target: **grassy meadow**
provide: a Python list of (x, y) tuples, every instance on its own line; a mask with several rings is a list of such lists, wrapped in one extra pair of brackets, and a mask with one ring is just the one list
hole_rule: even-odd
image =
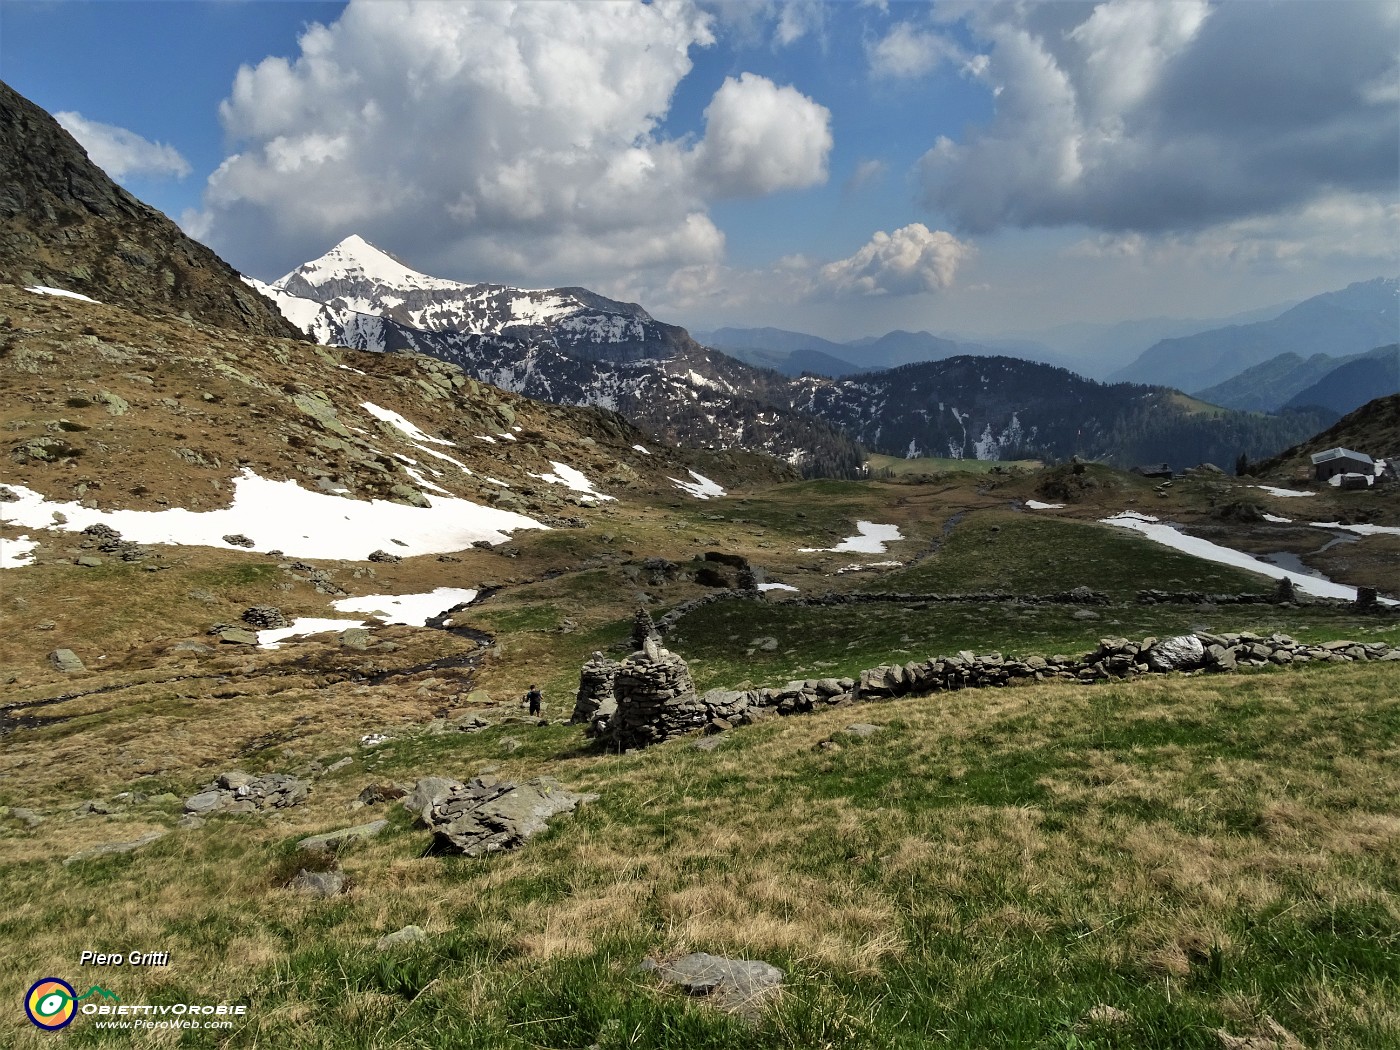
[[(969, 649), (1019, 655), (1086, 652), (1101, 636), (1154, 637), (1201, 629), (1400, 642), (1400, 619), (1323, 606), (1138, 606), (1135, 590), (1271, 591), (1271, 581), (1180, 555), (1095, 521), (1152, 490), (1108, 475), (1063, 514), (1020, 512), (1016, 502), (1037, 495), (1038, 476), (969, 475), (926, 482), (803, 483), (680, 507), (635, 505), (578, 530), (519, 535), (505, 550), (464, 552), (455, 565), (415, 558), (356, 577), (353, 566), (327, 563), (356, 594), (496, 583), (501, 589), (453, 616), (466, 635), (403, 627), (375, 629), (372, 648), (353, 652), (320, 635), (268, 651), (234, 648), (173, 655), (170, 646), (261, 602), (301, 615), (323, 614), (327, 599), (253, 555), (180, 550), (162, 572), (44, 565), (7, 576), (0, 603), (17, 628), (0, 640), (9, 717), (29, 717), (0, 740), (0, 806), (34, 809), (42, 823), (0, 818), (0, 955), (19, 964), (0, 968), (0, 1045), (297, 1048), (791, 1048), (1211, 1048), (1273, 1032), (1259, 1047), (1400, 1047), (1400, 701), (1394, 664), (1354, 664), (960, 692), (760, 719), (701, 751), (687, 738), (621, 756), (593, 747), (567, 719), (579, 666), (595, 649), (618, 655), (639, 602), (655, 615), (720, 589), (695, 582), (707, 551), (744, 555), (806, 596), (830, 592), (1047, 593), (1086, 584), (1111, 596), (1094, 608), (981, 601), (810, 606), (781, 598), (717, 600), (682, 616), (666, 643), (689, 660), (698, 687), (778, 684)], [(544, 774), (598, 796), (517, 852), (478, 859), (421, 856), (429, 837), (398, 804), (355, 805), (367, 784), (482, 773), (518, 780)], [(126, 1002), (227, 1001), (249, 1005), (231, 1030), (108, 1032), (82, 1017), (58, 1037), (31, 1027), (17, 1004), (33, 981), (48, 975), (109, 988)], [(787, 971), (785, 987), (753, 1015), (732, 1014), (664, 988), (637, 964), (693, 951), (765, 960)], [(317, 778), (307, 803), (268, 817), (214, 816), (201, 828), (178, 828), (182, 800), (225, 769), (280, 772), (351, 761)], [(389, 829), (339, 852), (350, 891), (324, 901), (290, 894), (284, 883), (311, 859), (296, 850), (299, 838), (384, 816)], [(883, 555), (828, 552), (860, 520), (899, 524), (902, 536)], [(1159, 503), (1186, 521), (1230, 495), (1231, 480), (1182, 485)], [(169, 951), (164, 968), (79, 969), (81, 951)], [(43, 665), (48, 648), (86, 637), (89, 672), (63, 678)], [(168, 835), (130, 854), (63, 864), (82, 849), (158, 830)], [(531, 679), (544, 684), (551, 725), (524, 721), (517, 698)], [(428, 931), (425, 942), (380, 951), (376, 940), (411, 923)], [(459, 733), (433, 720), (471, 712), (493, 724), (479, 733)], [(900, 566), (840, 574), (840, 567), (889, 559)], [(844, 730), (857, 721), (880, 727), (865, 740)], [(381, 748), (359, 746), (370, 731), (391, 737)], [(111, 812), (76, 814), (90, 798)]]

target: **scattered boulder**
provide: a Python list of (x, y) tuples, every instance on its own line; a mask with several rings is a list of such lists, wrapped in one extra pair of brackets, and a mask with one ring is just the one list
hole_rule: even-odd
[(370, 632), (366, 628), (353, 627), (340, 632), (339, 639), (339, 645), (344, 648), (359, 650), (364, 650), (368, 648), (370, 637)]
[(338, 870), (322, 871), (311, 871), (303, 869), (288, 883), (288, 888), (295, 892), (310, 896), (322, 898), (335, 896), (346, 891), (347, 877)]
[(863, 739), (867, 739), (880, 731), (882, 727), (866, 723), (854, 723), (845, 727), (843, 732), (850, 735)]
[(158, 840), (168, 833), (164, 830), (153, 830), (133, 840), (107, 843), (87, 849), (67, 858), (63, 863), (67, 865), (114, 854), (131, 852)]
[(252, 548), (256, 545), (252, 539), (242, 534), (229, 534), (222, 537), (224, 542), (234, 546), (245, 548)]
[(240, 645), (258, 645), (258, 638), (256, 633), (238, 627), (225, 627), (216, 634), (220, 641), (225, 644)]
[(203, 790), (187, 799), (184, 805), (185, 812), (201, 816), (216, 812), (234, 812), (239, 813), (266, 812), (298, 805), (308, 797), (311, 786), (309, 782), (286, 774), (271, 774), (255, 777), (241, 771), (223, 773)]
[[(480, 856), (507, 849), (517, 848), (544, 829), (551, 817), (574, 810), (579, 804), (596, 799), (596, 795), (575, 793), (567, 790), (553, 777), (538, 777), (522, 785), (477, 776), (465, 784), (455, 782), (443, 792), (434, 795), (421, 812), (421, 817), (435, 835), (428, 854), (457, 853), (469, 856)], [(415, 787), (415, 796), (423, 785), (421, 780)]]
[(1146, 655), (1147, 664), (1153, 671), (1162, 672), (1191, 669), (1200, 666), (1204, 661), (1205, 654), (1203, 645), (1200, 639), (1192, 634), (1179, 636), (1160, 641), (1149, 649)]
[(337, 850), (348, 842), (368, 839), (376, 836), (388, 827), (388, 819), (380, 819), (369, 823), (304, 838), (298, 842), (298, 848), (304, 850)]
[(419, 943), (427, 940), (427, 934), (422, 928), (416, 925), (410, 925), (380, 938), (376, 941), (376, 950), (383, 952), (407, 944)]
[(48, 657), (51, 664), (57, 670), (70, 673), (85, 671), (86, 669), (83, 663), (71, 649), (61, 648), (51, 652)]
[(368, 555), (368, 560), (372, 562), (392, 564), (402, 562), (402, 557), (389, 553), (381, 549), (377, 549)]
[(702, 952), (690, 954), (670, 962), (647, 959), (640, 965), (643, 971), (655, 973), (664, 983), (677, 986), (690, 995), (703, 996), (722, 1008), (746, 1013), (754, 1011), (765, 999), (781, 987), (785, 975), (782, 970), (765, 962), (721, 957)]
[(408, 789), (397, 783), (379, 783), (366, 786), (357, 797), (358, 801), (365, 805), (370, 805), (405, 798), (409, 793)]
[(42, 822), (42, 818), (38, 816), (35, 812), (29, 809), (21, 807), (14, 807), (9, 809), (9, 817), (24, 824), (26, 828), (31, 829), (35, 828)]

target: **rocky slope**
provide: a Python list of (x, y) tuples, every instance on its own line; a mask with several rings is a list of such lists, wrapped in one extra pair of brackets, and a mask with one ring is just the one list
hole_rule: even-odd
[(83, 148), (46, 112), (0, 82), (0, 281), (12, 284), (54, 286), (147, 313), (161, 312), (193, 317), (207, 324), (265, 336), (294, 337), (298, 334), (266, 300), (250, 292), (235, 271), (209, 249), (185, 236), (171, 220), (126, 192), (90, 161)]
[[(146, 317), (116, 306), (43, 295), (0, 284), (0, 313), (8, 319), (0, 338), (0, 427), (5, 434), (0, 483), (94, 510), (163, 511), (178, 507), (201, 512), (229, 506), (249, 476), (275, 483), (294, 482), (333, 518), (364, 512), (369, 500), (471, 517), (467, 504), (524, 515), (546, 523), (615, 498), (679, 497), (693, 467), (722, 486), (794, 477), (793, 472), (767, 458), (667, 450), (612, 412), (542, 404), (470, 379), (454, 366), (427, 356), (331, 350), (304, 341), (268, 339), (172, 318)], [(305, 540), (317, 543), (316, 524), (309, 520)]]

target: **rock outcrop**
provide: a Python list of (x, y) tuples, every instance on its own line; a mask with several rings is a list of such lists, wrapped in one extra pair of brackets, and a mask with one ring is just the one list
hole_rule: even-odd
[(0, 282), (57, 287), (142, 313), (170, 313), (248, 334), (300, 339), (304, 336), (281, 316), (274, 304), (243, 283), (238, 273), (211, 250), (186, 236), (174, 222), (121, 188), (89, 159), (85, 151), (50, 114), (0, 81)]
[(186, 800), (184, 807), (186, 813), (201, 816), (217, 812), (226, 813), (259, 813), (298, 805), (308, 797), (311, 784), (294, 776), (273, 773), (255, 777), (237, 770), (222, 774), (202, 791)]
[(476, 777), (465, 783), (437, 778), (425, 778), (416, 785), (405, 805), (418, 801), (424, 801), (418, 812), (420, 820), (435, 833), (429, 854), (457, 853), (475, 857), (518, 847), (546, 828), (551, 817), (574, 810), (579, 804), (596, 799), (596, 795), (575, 793), (567, 790), (553, 777), (539, 777), (520, 785), (487, 777)]

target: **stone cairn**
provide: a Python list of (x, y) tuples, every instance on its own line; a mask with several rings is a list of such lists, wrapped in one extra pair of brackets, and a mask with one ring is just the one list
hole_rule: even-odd
[(633, 639), (641, 639), (639, 649), (619, 664), (596, 652), (582, 669), (572, 722), (587, 725), (589, 733), (620, 749), (641, 747), (701, 728), (715, 733), (747, 720), (749, 693), (719, 689), (698, 695), (686, 663), (679, 655), (663, 648), (645, 610), (638, 610)]
[(660, 632), (647, 610), (643, 607), (639, 606), (634, 616), (631, 637), (632, 644), (634, 651), (643, 650), (648, 639), (651, 639), (659, 643), (661, 639)]
[(620, 663), (614, 678), (615, 713), (608, 724), (607, 739), (622, 749), (644, 746), (702, 727), (709, 720), (707, 710), (696, 693), (688, 667), (683, 659), (658, 645), (654, 638), (648, 637), (642, 649)]
[(620, 664), (595, 651), (580, 672), (580, 682), (570, 723), (588, 725), (591, 734), (598, 735), (604, 732), (617, 707), (614, 691), (614, 683)]

